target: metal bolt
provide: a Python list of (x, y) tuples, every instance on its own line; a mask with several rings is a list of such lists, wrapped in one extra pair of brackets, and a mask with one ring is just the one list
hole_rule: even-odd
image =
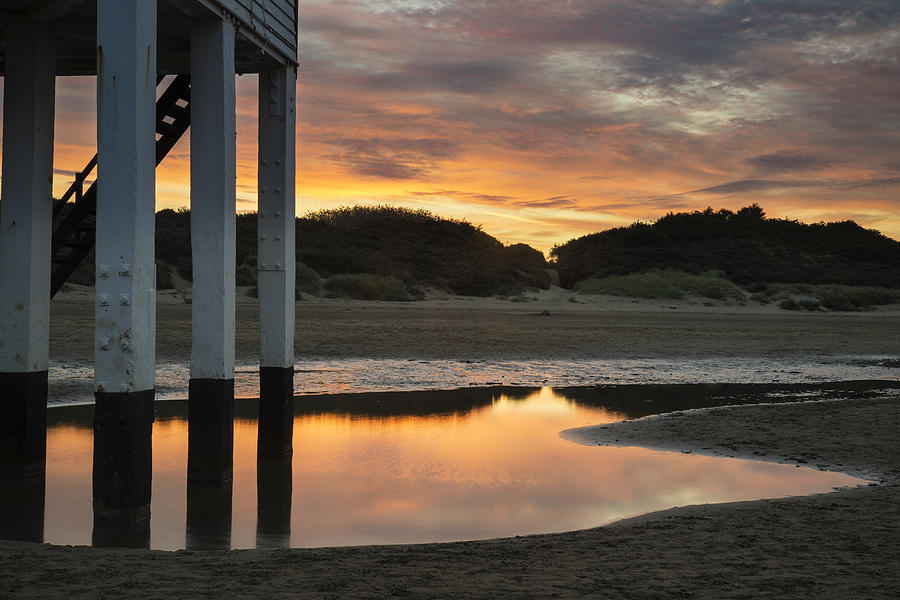
[(129, 295), (127, 294), (120, 294), (119, 301), (120, 305), (123, 306), (127, 306), (130, 304)]
[(98, 297), (99, 303), (102, 306), (109, 306), (109, 300), (107, 295), (101, 295)]

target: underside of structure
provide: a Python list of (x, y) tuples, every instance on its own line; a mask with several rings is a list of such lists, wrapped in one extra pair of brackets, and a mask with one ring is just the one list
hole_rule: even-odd
[[(188, 481), (227, 489), (232, 476), (234, 379), (236, 163), (235, 73), (258, 73), (258, 288), (260, 323), (260, 409), (258, 450), (260, 458), (290, 456), (293, 418), (295, 146), (297, 39), (296, 0), (0, 0), (0, 74), (3, 78), (2, 177), (0, 181), (0, 465), (0, 477), (43, 477), (46, 466), (46, 418), (48, 386), (50, 298), (93, 247), (96, 251), (94, 370), (95, 392), (93, 480), (95, 542), (115, 543), (122, 524), (141, 523), (138, 537), (148, 539), (152, 472), (151, 433), (154, 419), (156, 310), (155, 243), (155, 168), (190, 126), (190, 168), (193, 289), (189, 410)], [(60, 200), (51, 198), (57, 75), (97, 75), (97, 151)]]
[[(290, 0), (158, 0), (157, 17), (157, 67), (160, 74), (190, 73), (190, 33), (192, 20), (217, 16), (233, 20), (237, 35), (235, 42), (235, 69), (238, 74), (257, 73), (267, 60), (297, 65), (297, 2)], [(97, 0), (0, 0), (0, 40), (5, 41), (4, 29), (11, 23), (47, 23), (54, 32), (57, 50), (57, 75), (94, 75), (97, 71), (96, 39), (97, 35)], [(5, 44), (0, 41), (0, 74), (5, 73)]]

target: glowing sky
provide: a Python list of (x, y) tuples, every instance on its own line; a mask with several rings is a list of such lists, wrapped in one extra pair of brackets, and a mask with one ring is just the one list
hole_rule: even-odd
[[(900, 239), (900, 3), (883, 1), (787, 0), (633, 0), (611, 1), (561, 0), (300, 0), (300, 81), (298, 85), (298, 212), (359, 203), (382, 203), (427, 208), (440, 215), (467, 219), (506, 242), (525, 242), (544, 250), (578, 235), (682, 210), (762, 205), (770, 216), (810, 221), (851, 219)], [(58, 81), (56, 147), (57, 195), (93, 153), (94, 80), (69, 77)], [(255, 77), (238, 78), (238, 209), (255, 208)], [(181, 142), (158, 175), (158, 207), (188, 205), (188, 142)]]

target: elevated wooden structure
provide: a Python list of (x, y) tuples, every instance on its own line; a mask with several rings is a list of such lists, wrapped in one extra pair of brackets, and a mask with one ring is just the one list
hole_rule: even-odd
[[(0, 476), (44, 473), (50, 297), (96, 242), (94, 507), (95, 524), (143, 522), (149, 518), (155, 358), (155, 279), (154, 246), (155, 167), (189, 126), (191, 131), (191, 196), (194, 287), (191, 358), (189, 480), (222, 484), (231, 479), (234, 360), (235, 238), (235, 73), (259, 73), (259, 274), (261, 369), (260, 456), (283, 456), (291, 452), (294, 310), (294, 250), (295, 90), (297, 59), (297, 2), (290, 0), (0, 0), (0, 73), (4, 78), (2, 189), (0, 193), (0, 439)], [(97, 75), (98, 149), (65, 197), (55, 207), (51, 194), (55, 92), (55, 76)], [(85, 191), (83, 182), (95, 169), (96, 183)], [(52, 232), (55, 213), (67, 214)], [(157, 83), (167, 87), (157, 102)]]

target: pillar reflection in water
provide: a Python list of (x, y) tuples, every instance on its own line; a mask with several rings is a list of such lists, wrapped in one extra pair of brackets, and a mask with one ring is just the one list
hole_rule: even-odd
[(217, 483), (194, 482), (188, 479), (187, 488), (187, 518), (185, 547), (189, 550), (229, 550), (231, 546), (232, 508), (232, 481)]
[(43, 471), (29, 476), (18, 476), (0, 477), (0, 539), (34, 542), (43, 543), (44, 525), (45, 487), (45, 475)]
[(113, 522), (95, 517), (92, 534), (92, 546), (97, 547), (118, 547), (142, 549), (150, 549), (150, 518), (134, 522)]
[(257, 529), (257, 548), (290, 548), (291, 534), (292, 470), (292, 455), (286, 455), (270, 457), (259, 454), (257, 465), (257, 498), (258, 502)]

